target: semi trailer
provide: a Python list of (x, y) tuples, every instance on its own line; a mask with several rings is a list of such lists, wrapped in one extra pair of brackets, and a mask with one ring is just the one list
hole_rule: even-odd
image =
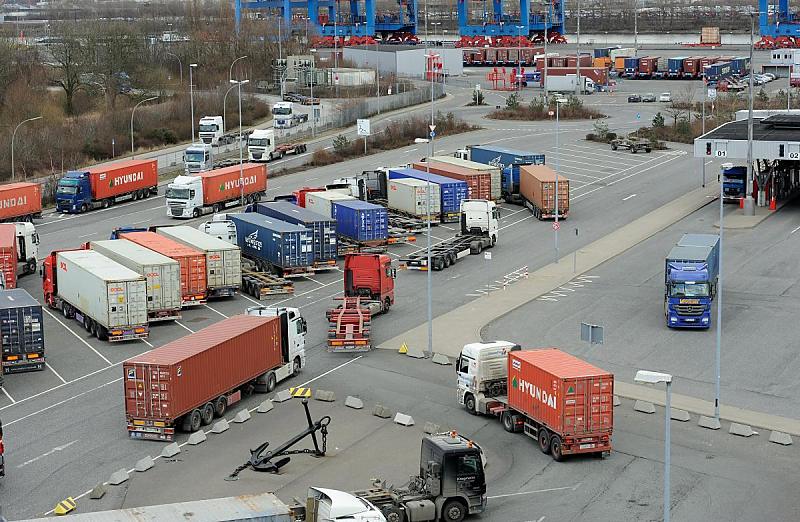
[(17, 221), (26, 221), (31, 222), (36, 218), (40, 218), (42, 207), (41, 185), (37, 183), (21, 182), (9, 183), (0, 185), (0, 222)]
[(195, 218), (208, 213), (216, 213), (244, 202), (245, 204), (260, 201), (266, 191), (267, 183), (267, 170), (264, 164), (246, 163), (241, 166), (237, 165), (184, 175), (178, 176), (167, 186), (166, 197), (166, 213), (168, 217), (183, 218)]
[[(45, 344), (43, 314), (42, 305), (23, 289), (12, 289), (10, 290), (0, 290), (0, 335), (2, 339), (2, 374), (45, 370)], [(2, 386), (2, 377), (0, 377), (0, 386)]]
[(56, 210), (63, 213), (82, 213), (92, 209), (105, 208), (124, 201), (142, 199), (157, 194), (158, 184), (157, 160), (126, 160), (104, 165), (91, 167), (84, 170), (67, 172), (58, 182), (56, 193)]

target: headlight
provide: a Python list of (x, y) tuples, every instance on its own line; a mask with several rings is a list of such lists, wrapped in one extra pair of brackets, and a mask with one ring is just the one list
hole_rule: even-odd
[(677, 317), (671, 316), (670, 318), (670, 322), (673, 323), (677, 322)]
[(709, 318), (705, 317), (702, 320), (703, 323), (707, 323), (709, 322)]

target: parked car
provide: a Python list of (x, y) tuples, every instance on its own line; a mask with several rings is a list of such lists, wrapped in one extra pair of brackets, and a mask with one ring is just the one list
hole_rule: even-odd
[(769, 81), (773, 81), (776, 79), (776, 75), (772, 73), (765, 73), (760, 76), (762, 76), (770, 79), (769, 80)]
[(283, 101), (290, 102), (300, 102), (301, 100), (301, 95), (295, 92), (285, 92), (283, 95)]
[(668, 92), (664, 93), (661, 93), (658, 100), (659, 102), (670, 103), (672, 102), (671, 94)]
[(320, 99), (316, 97), (304, 96), (300, 103), (303, 105), (319, 105), (320, 103)]
[(636, 94), (631, 94), (633, 95), (629, 95), (627, 99), (628, 103), (635, 103), (642, 102), (642, 98), (640, 95)]
[(641, 101), (644, 102), (655, 102), (657, 98), (655, 94), (651, 93), (648, 93), (641, 96)]

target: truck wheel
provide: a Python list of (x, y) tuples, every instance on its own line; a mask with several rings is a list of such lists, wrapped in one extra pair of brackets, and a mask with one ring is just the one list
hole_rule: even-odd
[(222, 396), (217, 398), (214, 404), (214, 414), (217, 418), (224, 416), (227, 410), (228, 403), (227, 402), (227, 397)]
[(444, 505), (441, 516), (441, 520), (445, 522), (462, 522), (466, 515), (466, 509), (463, 503), (457, 500), (449, 500)]
[(540, 450), (545, 454), (548, 454), (550, 451), (550, 439), (548, 431), (544, 427), (539, 429), (538, 438)]
[(476, 402), (475, 397), (471, 394), (466, 394), (464, 398), (464, 402), (465, 408), (469, 414), (474, 415), (478, 414), (476, 407)]
[(391, 301), (389, 297), (386, 297), (384, 301), (383, 312), (385, 313), (389, 311), (391, 306)]
[(254, 199), (256, 202), (260, 202), (262, 198), (262, 194), (260, 193), (256, 193), (254, 197)]
[(560, 462), (563, 460), (562, 445), (562, 441), (558, 435), (554, 435), (551, 440), (551, 452), (552, 456), (555, 461)]
[(631, 147), (631, 152), (634, 154), (636, 154), (637, 150), (635, 147)]
[(29, 260), (26, 266), (26, 270), (28, 274), (32, 274), (36, 272), (36, 261), (34, 260)]
[(614, 144), (612, 144), (611, 147), (612, 150), (615, 151), (617, 150), (617, 146)]
[(203, 406), (201, 413), (201, 419), (202, 425), (209, 425), (213, 420), (215, 412), (215, 407), (210, 401)]
[(442, 258), (443, 268), (449, 268), (450, 264), (451, 264), (449, 255), (447, 255)]
[(405, 517), (403, 511), (397, 507), (393, 506), (386, 506), (381, 509), (381, 511), (387, 522), (405, 522)]
[(515, 417), (507, 410), (502, 413), (502, 421), (503, 427), (507, 432), (512, 433), (515, 431)]
[(270, 372), (267, 378), (267, 392), (271, 392), (275, 389), (277, 382), (276, 376), (274, 372)]
[(88, 211), (88, 207), (85, 203), (80, 206), (80, 213), (84, 213)]
[(214, 214), (218, 213), (219, 211), (219, 206), (218, 204), (214, 204), (212, 207), (212, 210)]
[(102, 201), (102, 203), (101, 207), (104, 209), (105, 209), (109, 208), (110, 204), (108, 199), (106, 199)]
[(457, 257), (454, 253), (450, 253), (449, 255), (450, 259), (450, 264), (452, 265), (456, 264), (456, 263), (458, 259)]
[(497, 241), (497, 237), (494, 235), (492, 235), (491, 240), (491, 244), (490, 248), (495, 246)]
[(193, 217), (196, 218), (200, 217), (201, 213), (200, 209), (199, 208), (195, 208), (193, 211)]
[(191, 411), (191, 412), (184, 416), (182, 423), (182, 429), (184, 432), (188, 432), (192, 433), (197, 431), (200, 429), (202, 421), (202, 417), (200, 412), (197, 408)]
[(98, 325), (96, 329), (96, 335), (99, 340), (103, 341), (107, 341), (108, 339), (108, 333), (106, 329), (102, 325)]
[(297, 375), (302, 372), (302, 368), (301, 361), (299, 357), (296, 357), (293, 362), (293, 375)]

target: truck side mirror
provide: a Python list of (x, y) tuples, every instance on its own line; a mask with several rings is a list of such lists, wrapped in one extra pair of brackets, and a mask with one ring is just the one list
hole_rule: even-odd
[(392, 268), (391, 271), (391, 275), (392, 279), (396, 279), (397, 275), (397, 270), (396, 268)]
[(438, 462), (434, 461), (428, 461), (428, 467), (427, 471), (429, 476), (433, 478), (440, 478), (441, 472), (441, 466)]

